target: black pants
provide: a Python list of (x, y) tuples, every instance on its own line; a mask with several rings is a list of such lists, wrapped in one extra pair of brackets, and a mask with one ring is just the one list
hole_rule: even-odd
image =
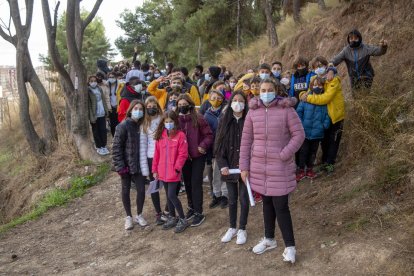
[(247, 188), (240, 178), (238, 182), (226, 182), (228, 193), (229, 216), (230, 220), (230, 228), (237, 228), (237, 219), (238, 199), (240, 199), (240, 212), (239, 229), (245, 230), (247, 222), (249, 210), (249, 202)]
[(93, 136), (95, 143), (96, 147), (99, 148), (106, 147), (107, 141), (107, 136), (106, 121), (105, 117), (98, 117), (95, 123), (91, 123)]
[[(157, 193), (152, 193), (151, 196), (152, 201), (157, 214), (161, 213), (160, 196), (159, 192), (155, 192)], [(152, 164), (153, 160), (152, 158), (148, 158), (148, 164), (150, 172), (150, 181), (153, 181), (154, 179), (154, 178), (151, 172), (152, 170)]]
[(325, 132), (325, 134), (324, 138), (321, 143), (322, 147), (322, 163), (332, 164), (331, 165), (335, 164), (336, 159), (341, 139), (343, 128), (343, 120), (341, 121), (331, 125)]
[(194, 210), (195, 213), (202, 214), (203, 212), (203, 191), (202, 187), (203, 179), (203, 173), (205, 165), (205, 158), (206, 157), (202, 156), (197, 158), (193, 158), (192, 160), (188, 159), (185, 164), (182, 171), (186, 190), (188, 205), (189, 208)]
[(132, 175), (128, 174), (124, 176), (121, 177), (122, 191), (122, 199), (123, 205), (127, 215), (132, 217), (130, 197), (130, 192), (131, 184), (132, 180), (136, 185), (137, 191), (136, 201), (137, 207), (137, 214), (139, 215), (142, 213), (145, 199), (145, 177), (143, 176), (139, 173), (140, 174), (134, 174)]
[(373, 80), (374, 79), (365, 78), (361, 78), (363, 79), (357, 79), (352, 81), (351, 88), (352, 88), (351, 92), (354, 99), (360, 99), (368, 95), (372, 86)]
[[(170, 215), (174, 217), (176, 216), (175, 211), (173, 208), (171, 212), (169, 207), (168, 200), (168, 188), (164, 186), (165, 192), (166, 192), (166, 196), (167, 200), (165, 208), (165, 212), (169, 213)], [(177, 197), (178, 197), (181, 186), (181, 182), (178, 182), (178, 185), (176, 185), (176, 189), (175, 193)]]
[(112, 107), (112, 110), (109, 114), (110, 125), (112, 137), (113, 135), (114, 137), (116, 126), (119, 124), (118, 119), (117, 107)]
[(305, 166), (309, 169), (313, 168), (316, 157), (317, 151), (319, 147), (319, 144), (321, 140), (317, 139), (313, 140), (305, 139), (303, 144), (299, 152), (299, 168), (301, 169), (305, 169)]
[(184, 219), (185, 217), (182, 205), (179, 199), (177, 193), (177, 189), (179, 192), (179, 188), (181, 184), (180, 182), (164, 182), (164, 187), (167, 193), (167, 198), (169, 209), (170, 214), (173, 218), (174, 217), (176, 216), (175, 211), (176, 210), (180, 218)]
[(275, 235), (275, 220), (277, 219), (278, 224), (281, 231), (284, 242), (286, 247), (295, 246), (295, 242), (294, 238), (292, 221), (288, 203), (288, 195), (280, 196), (263, 196), (263, 212), (265, 231), (265, 237), (269, 239), (274, 239)]

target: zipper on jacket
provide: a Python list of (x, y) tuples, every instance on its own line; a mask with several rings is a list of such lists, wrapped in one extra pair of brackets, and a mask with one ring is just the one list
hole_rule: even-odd
[(358, 61), (357, 57), (358, 57), (357, 53), (357, 49), (354, 49), (354, 62), (355, 68), (357, 75), (357, 80), (361, 79), (360, 78), (359, 74)]
[[(167, 183), (167, 179), (168, 173), (167, 175), (168, 169), (168, 153), (169, 143), (168, 139), (169, 140), (167, 136), (166, 153), (166, 158), (165, 162), (166, 160), (165, 169), (165, 175), (166, 181)], [(167, 134), (168, 136), (168, 133)]]
[(265, 145), (265, 178), (265, 195), (267, 192), (267, 175), (266, 171), (267, 163), (267, 150), (268, 132), (268, 107), (266, 107), (265, 112)]

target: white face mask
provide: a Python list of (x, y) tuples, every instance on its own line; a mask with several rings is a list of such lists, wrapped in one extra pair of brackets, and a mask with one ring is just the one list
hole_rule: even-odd
[(93, 88), (95, 88), (97, 86), (97, 82), (90, 82), (89, 85)]
[(235, 87), (236, 83), (232, 82), (230, 82), (230, 87), (233, 89)]
[(280, 81), (280, 83), (284, 85), (288, 85), (290, 82), (291, 81), (287, 78), (282, 78)]
[(108, 81), (110, 83), (115, 83), (116, 81), (116, 79), (114, 78), (109, 78)]
[(232, 102), (231, 105), (231, 109), (232, 107), (233, 111), (237, 113), (243, 111), (245, 107), (245, 103), (239, 102)]
[(161, 75), (157, 73), (155, 74), (154, 75), (155, 78), (159, 78), (160, 76)]
[(134, 86), (134, 90), (137, 92), (141, 92), (142, 88), (142, 84), (138, 84)]

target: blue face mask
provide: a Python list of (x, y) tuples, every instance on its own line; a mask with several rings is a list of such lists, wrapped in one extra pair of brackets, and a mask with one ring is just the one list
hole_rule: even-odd
[(276, 97), (276, 93), (274, 92), (266, 92), (264, 93), (260, 93), (260, 98), (264, 104), (267, 104), (274, 100)]
[(139, 110), (132, 110), (131, 114), (131, 118), (134, 119), (138, 119), (142, 118), (144, 114), (143, 111)]
[(315, 73), (318, 75), (324, 75), (326, 72), (326, 68), (324, 67), (317, 67), (319, 68), (315, 69)]
[(270, 77), (270, 74), (266, 73), (260, 73), (260, 77), (262, 80), (266, 79)]
[(165, 128), (170, 131), (171, 130), (174, 128), (174, 122), (170, 122), (168, 123), (164, 123)]
[(281, 74), (281, 72), (279, 71), (275, 71), (277, 70), (273, 71), (272, 72), (275, 78), (279, 78)]

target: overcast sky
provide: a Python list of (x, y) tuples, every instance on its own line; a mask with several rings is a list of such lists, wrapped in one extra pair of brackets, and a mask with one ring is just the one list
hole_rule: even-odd
[[(116, 49), (114, 42), (117, 37), (124, 34), (122, 30), (117, 27), (115, 21), (119, 16), (119, 15), (124, 9), (133, 10), (137, 5), (142, 5), (143, 0), (103, 0), (97, 15), (103, 19), (104, 24), (106, 31), (106, 35), (109, 39), (114, 49)], [(34, 66), (38, 66), (42, 64), (38, 61), (39, 54), (47, 54), (47, 40), (43, 20), (40, 0), (35, 0), (31, 34), (29, 41), (29, 48)], [(15, 48), (0, 37), (0, 65), (11, 65), (15, 66), (16, 62), (15, 57)], [(7, 23), (9, 16), (7, 0), (0, 0), (0, 18)], [(80, 5), (89, 11), (92, 10), (95, 0), (83, 0)], [(67, 1), (65, 0), (61, 0), (60, 9), (59, 7), (60, 15), (66, 9)], [(49, 0), (49, 4), (52, 9), (57, 1), (55, 0)], [(24, 1), (19, 0), (20, 8), (24, 9)], [(24, 12), (22, 9), (23, 17), (24, 19)]]

